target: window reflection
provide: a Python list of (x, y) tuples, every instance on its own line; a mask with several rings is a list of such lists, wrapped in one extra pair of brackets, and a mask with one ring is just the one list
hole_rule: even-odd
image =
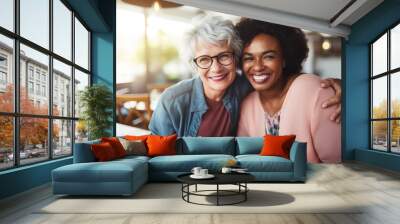
[(372, 83), (373, 90), (372, 91), (373, 97), (372, 102), (373, 100), (373, 106), (372, 110), (373, 114), (372, 113), (372, 118), (387, 118), (387, 77), (385, 76), (373, 80)]
[(86, 69), (89, 69), (89, 33), (79, 20), (75, 17), (75, 63)]
[(49, 10), (49, 0), (34, 0), (36, 1), (28, 0), (20, 0), (20, 31), (22, 36), (39, 45), (47, 49), (48, 49), (49, 45), (49, 13), (47, 13)]
[(72, 23), (71, 25), (72, 12), (59, 0), (53, 0), (53, 38), (54, 38), (53, 42), (54, 44), (53, 48), (54, 52), (64, 57), (69, 60), (71, 60), (71, 53)]
[(36, 118), (24, 117), (20, 119), (20, 153), (19, 151), (20, 159), (20, 163), (23, 164), (34, 163), (40, 161), (49, 159), (48, 146), (48, 119), (40, 118)]
[(14, 8), (13, 4), (14, 0), (1, 0), (0, 3), (0, 26), (11, 31), (14, 31), (13, 16), (14, 18)]
[(72, 153), (72, 121), (70, 120), (60, 120), (58, 119), (53, 121), (53, 132), (52, 136), (53, 148), (53, 157), (59, 157), (69, 155), (73, 154)]
[(13, 150), (14, 146), (13, 141), (14, 134), (13, 133), (14, 126), (13, 125), (13, 117), (9, 116), (0, 116), (0, 166), (0, 170), (5, 168), (12, 167), (14, 163), (14, 154)]
[[(48, 115), (48, 106), (49, 102), (48, 91), (48, 56), (22, 44), (21, 43), (20, 60), (20, 103), (21, 113), (30, 114), (35, 114)], [(34, 79), (29, 74), (30, 72), (34, 72)]]
[(2, 35), (0, 35), (0, 112), (13, 112), (14, 108), (14, 83), (13, 62), (13, 40)]
[(372, 133), (373, 149), (384, 151), (387, 151), (388, 148), (387, 143), (387, 121), (375, 121), (373, 122), (372, 123)]
[(89, 75), (80, 71), (76, 69), (75, 72), (75, 117), (79, 117), (81, 113), (81, 109), (79, 105), (80, 103), (80, 94), (89, 84)]
[(386, 34), (381, 37), (375, 42), (373, 43), (372, 47), (373, 53), (372, 60), (373, 76), (380, 74), (387, 71), (387, 34)]
[(391, 30), (391, 43), (390, 47), (391, 49), (390, 53), (391, 57), (391, 69), (399, 68), (400, 66), (400, 24)]

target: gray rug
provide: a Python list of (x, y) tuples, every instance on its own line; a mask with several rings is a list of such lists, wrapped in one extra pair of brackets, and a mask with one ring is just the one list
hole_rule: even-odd
[[(77, 197), (67, 196), (59, 197), (37, 210), (36, 213), (55, 213), (91, 214), (148, 213), (360, 213), (360, 209), (354, 204), (348, 202), (328, 191), (324, 188), (315, 184), (286, 184), (278, 183), (267, 184), (263, 183), (257, 184), (249, 184), (248, 201), (236, 205), (220, 206), (209, 206), (190, 204), (182, 200), (181, 195), (181, 185), (177, 183), (151, 183), (146, 185), (132, 197)], [(215, 197), (211, 196), (205, 197), (199, 197), (195, 196), (190, 199), (195, 202), (212, 204), (215, 203)], [(214, 185), (203, 185), (197, 190), (208, 190), (215, 189)], [(234, 197), (224, 197), (222, 202), (228, 203), (238, 199)], [(233, 186), (224, 188), (227, 189), (233, 188)]]

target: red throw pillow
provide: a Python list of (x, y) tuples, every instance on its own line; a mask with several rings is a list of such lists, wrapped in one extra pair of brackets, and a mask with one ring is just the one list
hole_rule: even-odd
[(167, 155), (175, 155), (176, 153), (176, 143), (177, 135), (173, 134), (175, 135), (165, 136), (151, 135), (147, 137), (148, 155), (152, 157), (156, 156)]
[(280, 136), (266, 135), (264, 137), (264, 141), (262, 151), (261, 149), (260, 155), (265, 156), (278, 156), (283, 157), (289, 159), (290, 157), (290, 149), (296, 137), (295, 135)]
[(126, 156), (126, 152), (119, 140), (118, 138), (114, 137), (103, 137), (101, 140), (101, 142), (106, 142), (110, 143), (110, 144), (114, 150), (115, 154), (117, 158), (125, 157)]
[(91, 145), (91, 149), (97, 161), (107, 161), (112, 160), (117, 158), (117, 155), (116, 157), (115, 152), (110, 143), (106, 142), (104, 142), (97, 144), (93, 144)]

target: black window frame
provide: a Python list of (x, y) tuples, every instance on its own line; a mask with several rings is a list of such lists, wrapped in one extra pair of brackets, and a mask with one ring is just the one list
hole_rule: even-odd
[[(73, 156), (75, 139), (75, 123), (80, 119), (75, 114), (75, 108), (72, 107), (70, 116), (59, 116), (53, 115), (53, 58), (71, 67), (71, 102), (73, 106), (75, 103), (75, 69), (76, 69), (88, 75), (89, 81), (88, 86), (92, 86), (91, 51), (91, 44), (92, 31), (80, 16), (72, 8), (65, 0), (58, 0), (67, 8), (71, 11), (71, 59), (67, 59), (53, 51), (53, 0), (48, 0), (49, 6), (49, 44), (47, 49), (20, 35), (20, 0), (13, 0), (14, 19), (14, 30), (12, 31), (0, 26), (0, 34), (13, 40), (13, 58), (12, 73), (14, 80), (14, 112), (4, 112), (0, 111), (0, 116), (11, 117), (13, 121), (13, 166), (0, 168), (0, 172), (17, 168)], [(47, 87), (48, 95), (48, 110), (47, 115), (29, 114), (20, 112), (20, 43), (48, 56), (48, 83)], [(48, 127), (48, 134), (47, 138), (48, 144), (48, 157), (37, 162), (21, 164), (20, 159), (20, 118), (43, 118), (47, 119)], [(53, 122), (59, 120), (71, 121), (71, 153), (67, 155), (53, 157), (54, 148), (52, 142)], [(88, 70), (75, 63), (75, 18), (81, 23), (88, 32)], [(29, 74), (27, 73), (27, 80), (29, 80)], [(34, 69), (34, 80), (36, 79)]]
[[(391, 104), (392, 104), (391, 95), (391, 77), (400, 71), (400, 67), (391, 69), (391, 30), (396, 27), (400, 25), (400, 21), (397, 21), (389, 27), (382, 33), (379, 35), (368, 44), (369, 48), (369, 100), (369, 134), (369, 149), (375, 151), (385, 152), (398, 155), (400, 152), (392, 152), (392, 138), (391, 134), (392, 132), (391, 121), (400, 121), (400, 117), (392, 117)], [(387, 95), (387, 106), (386, 110), (387, 110), (386, 118), (373, 118), (373, 81), (377, 79), (382, 77), (386, 77)], [(386, 51), (387, 59), (386, 71), (375, 75), (375, 77), (373, 73), (373, 44), (378, 40), (386, 34), (387, 36), (387, 53)], [(386, 136), (387, 134), (386, 143), (386, 151), (381, 150), (374, 148), (373, 127), (373, 121), (386, 121)]]

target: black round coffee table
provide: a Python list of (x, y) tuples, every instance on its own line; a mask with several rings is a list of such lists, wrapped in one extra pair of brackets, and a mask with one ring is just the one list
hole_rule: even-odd
[[(211, 179), (194, 179), (190, 177), (191, 173), (186, 174), (178, 175), (177, 180), (182, 183), (182, 199), (187, 202), (190, 203), (202, 205), (217, 205), (217, 206), (238, 204), (247, 200), (247, 193), (249, 190), (246, 184), (255, 180), (255, 178), (253, 175), (246, 173), (231, 173), (225, 174), (219, 173), (213, 174), (215, 177)], [(194, 202), (190, 200), (190, 196), (216, 197), (216, 204), (206, 204)], [(229, 203), (221, 203), (221, 197), (231, 197), (234, 196), (240, 196), (239, 200)], [(216, 190), (198, 190), (196, 185), (216, 185)], [(220, 189), (220, 185), (234, 185), (238, 186), (237, 190), (228, 190)], [(190, 191), (190, 186), (194, 186), (192, 185), (196, 186), (194, 191)], [(215, 192), (215, 194), (205, 194), (210, 192)]]

